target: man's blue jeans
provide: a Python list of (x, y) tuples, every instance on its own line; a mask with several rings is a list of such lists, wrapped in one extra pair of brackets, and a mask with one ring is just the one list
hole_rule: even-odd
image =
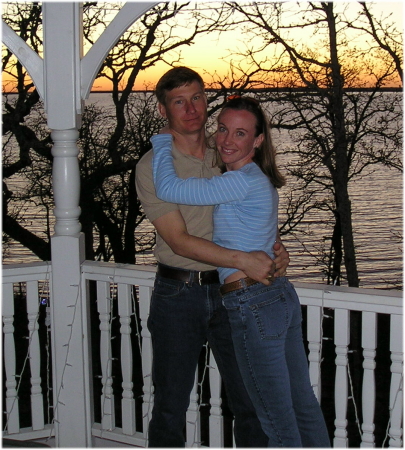
[(235, 417), (234, 428), (235, 442), (238, 447), (266, 447), (268, 439), (262, 429), (251, 401), (244, 386), (238, 367), (233, 346), (227, 312), (223, 305), (219, 290), (219, 284), (202, 285), (186, 283), (165, 278), (157, 275), (151, 304), (148, 326), (152, 336), (153, 358), (154, 405), (149, 428), (149, 447), (185, 447), (184, 433), (185, 414), (189, 404), (200, 352), (207, 340), (213, 352), (225, 385), (229, 406)]
[(301, 324), (302, 320), (300, 303), (294, 287), (286, 278), (276, 278), (271, 286), (266, 286), (260, 283), (223, 295), (223, 302), (228, 312), (237, 359), (246, 386), (256, 410), (264, 431), (268, 435), (268, 447), (330, 447), (330, 441), (321, 409), (317, 401), (310, 383), (307, 359), (303, 343)]

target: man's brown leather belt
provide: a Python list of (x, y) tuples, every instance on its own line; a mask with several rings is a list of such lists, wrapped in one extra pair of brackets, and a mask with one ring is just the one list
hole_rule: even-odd
[(201, 271), (187, 270), (183, 269), (179, 269), (159, 263), (158, 262), (157, 274), (163, 277), (187, 283), (196, 283), (200, 285), (213, 284), (219, 283), (219, 278), (217, 270)]
[[(249, 277), (248, 277), (243, 278), (243, 279), (228, 283), (221, 285), (220, 290), (221, 295), (224, 295), (231, 292), (247, 287), (251, 286), (258, 283), (257, 281)], [(273, 277), (267, 277), (271, 285), (273, 281)]]

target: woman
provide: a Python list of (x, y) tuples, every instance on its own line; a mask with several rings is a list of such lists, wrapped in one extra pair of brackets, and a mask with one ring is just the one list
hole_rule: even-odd
[[(263, 429), (269, 439), (268, 447), (331, 447), (322, 413), (310, 384), (307, 361), (302, 338), (300, 303), (294, 288), (286, 277), (275, 278), (268, 286), (257, 282), (236, 269), (218, 268), (221, 284), (221, 294), (229, 316), (236, 355), (245, 385), (252, 400)], [(267, 122), (259, 103), (248, 97), (238, 97), (227, 102), (218, 116), (218, 126), (215, 138), (217, 150), (226, 170), (222, 175), (210, 179), (200, 178), (181, 179), (176, 176), (171, 155), (172, 135), (162, 133), (151, 138), (154, 148), (153, 173), (157, 196), (166, 201), (185, 204), (203, 205), (214, 204), (214, 230), (213, 241), (221, 246), (247, 251), (264, 250), (273, 258), (272, 248), (278, 234), (278, 195), (276, 189), (284, 184), (284, 179), (277, 168)]]

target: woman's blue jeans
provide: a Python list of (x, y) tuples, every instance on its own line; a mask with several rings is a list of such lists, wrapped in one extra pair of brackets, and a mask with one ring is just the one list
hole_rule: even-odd
[(223, 305), (219, 290), (219, 284), (200, 285), (195, 283), (186, 283), (157, 276), (152, 297), (148, 325), (152, 337), (153, 361), (154, 405), (148, 433), (149, 447), (185, 447), (184, 432), (185, 416), (190, 400), (190, 395), (194, 382), (198, 361), (203, 345), (208, 341), (215, 358), (226, 389), (229, 406), (235, 417), (234, 430), (236, 447), (267, 447), (267, 437), (263, 431), (241, 377), (235, 355), (227, 312)]
[(228, 312), (237, 359), (244, 382), (257, 413), (263, 429), (268, 437), (268, 447), (331, 447), (323, 415), (310, 383), (307, 357), (304, 349), (301, 324), (302, 319), (300, 302), (293, 286), (286, 277), (276, 278), (271, 287), (259, 283), (224, 295), (223, 302)]

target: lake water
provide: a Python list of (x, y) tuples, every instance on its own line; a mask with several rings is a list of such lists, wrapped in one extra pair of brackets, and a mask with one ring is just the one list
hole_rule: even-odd
[[(393, 288), (397, 285), (402, 286), (402, 262), (403, 188), (402, 173), (375, 165), (375, 172), (354, 182), (350, 187), (353, 215), (353, 221), (360, 282), (362, 287), (375, 288)], [(283, 236), (283, 241), (290, 253), (291, 262), (288, 271), (291, 281), (326, 283), (320, 267), (316, 264), (314, 255), (319, 254), (319, 247), (323, 245), (323, 237), (331, 234), (325, 223), (324, 218), (317, 214), (312, 214), (307, 217), (300, 234)], [(6, 264), (38, 261), (37, 257), (18, 243), (12, 243), (4, 260)], [(45, 228), (45, 222), (39, 219), (34, 207), (24, 213), (31, 230), (41, 233)], [(279, 153), (283, 154), (283, 147), (291, 144), (287, 132), (273, 132), (273, 138)], [(96, 102), (100, 105), (112, 105), (109, 94), (90, 94), (89, 102)], [(284, 193), (280, 190), (280, 223), (283, 218)], [(152, 263), (154, 258), (138, 256), (137, 263)], [(136, 233), (151, 232), (152, 226), (145, 226)], [(289, 162), (280, 161), (281, 165)]]

